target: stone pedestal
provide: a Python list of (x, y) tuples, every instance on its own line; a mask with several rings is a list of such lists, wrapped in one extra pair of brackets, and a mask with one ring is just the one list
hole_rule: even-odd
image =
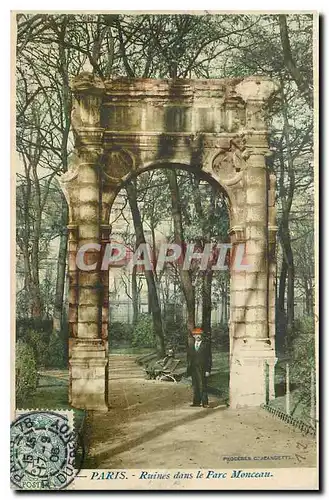
[(88, 341), (76, 340), (71, 352), (70, 364), (71, 380), (72, 387), (71, 394), (71, 405), (76, 408), (101, 411), (108, 411), (107, 400), (107, 390), (106, 377), (108, 361), (107, 352), (105, 347), (102, 341)]
[(264, 339), (247, 343), (238, 343), (234, 346), (230, 362), (230, 408), (256, 407), (266, 403), (266, 395), (267, 391), (272, 392), (274, 388), (274, 378), (269, 377), (269, 388), (266, 382), (266, 363), (274, 369), (275, 359), (275, 352), (273, 347), (268, 344), (268, 340)]

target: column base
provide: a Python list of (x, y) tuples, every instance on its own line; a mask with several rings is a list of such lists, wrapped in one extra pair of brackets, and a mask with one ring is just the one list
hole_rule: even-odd
[(266, 339), (253, 340), (246, 344), (235, 338), (235, 343), (231, 354), (230, 367), (230, 408), (257, 407), (266, 403), (268, 389), (266, 379), (266, 363), (273, 367), (275, 363), (275, 350), (271, 346)]
[(101, 340), (87, 340), (77, 339), (72, 349), (71, 356), (69, 361), (71, 374), (71, 406), (75, 408), (98, 411), (108, 411), (106, 374), (108, 361), (104, 344)]

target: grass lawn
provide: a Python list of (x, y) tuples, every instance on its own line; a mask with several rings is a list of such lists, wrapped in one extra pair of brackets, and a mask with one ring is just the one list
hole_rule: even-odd
[(109, 354), (125, 354), (129, 355), (134, 354), (138, 355), (147, 354), (155, 351), (155, 349), (153, 348), (136, 347), (126, 346), (115, 346), (115, 345), (109, 347)]
[(57, 385), (53, 384), (51, 385), (39, 386), (36, 391), (34, 395), (26, 398), (22, 403), (23, 406), (20, 406), (20, 408), (33, 409), (48, 409), (52, 410), (57, 409), (71, 409), (68, 400), (68, 387), (64, 385)]
[(213, 360), (212, 365), (212, 372), (208, 380), (208, 386), (209, 392), (223, 397), (228, 400), (229, 394), (229, 353), (221, 351), (213, 351), (212, 356)]
[(20, 404), (16, 404), (18, 409), (41, 410), (47, 410), (52, 411), (69, 409), (74, 411), (75, 424), (75, 428), (78, 429), (81, 427), (85, 414), (84, 410), (73, 409), (68, 402), (68, 381), (59, 378), (55, 376), (44, 375), (40, 375), (38, 386), (34, 395), (26, 398)]

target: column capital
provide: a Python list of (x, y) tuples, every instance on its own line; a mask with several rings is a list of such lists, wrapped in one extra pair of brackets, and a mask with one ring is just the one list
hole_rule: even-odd
[(238, 84), (235, 89), (236, 93), (243, 99), (246, 104), (246, 129), (253, 135), (255, 130), (256, 133), (266, 135), (265, 112), (265, 103), (275, 91), (279, 88), (277, 83), (267, 77), (260, 77), (248, 77)]
[(265, 76), (252, 76), (246, 78), (235, 87), (236, 92), (246, 103), (251, 101), (263, 103), (264, 101), (268, 100), (271, 95), (279, 89), (279, 84), (271, 79)]
[(71, 89), (74, 94), (88, 94), (101, 95), (105, 93), (105, 87), (104, 83), (101, 78), (98, 77), (92, 73), (84, 71), (79, 74), (71, 79), (70, 84)]
[(78, 237), (78, 225), (75, 223), (69, 223), (67, 226), (68, 231), (69, 233), (69, 237), (71, 241), (77, 241)]
[(246, 240), (246, 232), (244, 227), (240, 226), (234, 226), (229, 229), (229, 234), (231, 237), (231, 242), (234, 243), (244, 243)]
[(249, 130), (245, 135), (245, 145), (246, 153), (251, 160), (253, 155), (261, 155), (265, 157), (273, 155), (269, 149), (268, 144), (268, 131), (264, 127), (263, 116), (261, 112), (255, 115), (252, 111), (250, 118), (252, 121), (256, 118), (256, 122), (255, 126), (260, 123), (263, 129), (253, 130)]
[(101, 108), (103, 96), (105, 92), (105, 86), (101, 79), (89, 73), (84, 72), (71, 80), (71, 87), (73, 94), (73, 101), (71, 117), (72, 123), (72, 128), (79, 138), (82, 129), (89, 129), (92, 134), (92, 130), (100, 127)]

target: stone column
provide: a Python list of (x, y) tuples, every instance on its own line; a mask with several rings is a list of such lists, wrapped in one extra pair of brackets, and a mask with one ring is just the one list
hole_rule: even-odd
[[(111, 208), (116, 197), (120, 189), (115, 182), (109, 180), (109, 177), (103, 169), (102, 174), (102, 200), (100, 217), (101, 215), (101, 252), (103, 257), (106, 250), (106, 246), (110, 243), (112, 229), (111, 224), (109, 224)], [(101, 300), (102, 314), (101, 335), (106, 351), (106, 355), (108, 359), (109, 347), (108, 339), (109, 335), (109, 271), (108, 264), (105, 260), (104, 265), (104, 269), (101, 269), (102, 297)], [(106, 368), (106, 376), (107, 400), (108, 406), (110, 397), (108, 385), (108, 377), (110, 368), (107, 363)], [(104, 154), (104, 160), (105, 170), (111, 168), (112, 164), (108, 155)]]
[[(68, 305), (69, 339), (69, 355), (71, 355), (73, 345), (77, 336), (78, 312), (78, 272), (76, 263), (77, 245), (78, 233), (76, 224), (69, 223), (68, 228), (68, 278), (69, 282)], [(72, 380), (71, 365), (69, 362), (69, 401), (71, 404), (72, 398)]]
[[(101, 305), (102, 303), (102, 320), (101, 337), (106, 344), (106, 348), (108, 352), (108, 333), (109, 311), (109, 269), (101, 270), (102, 296)], [(106, 246), (110, 241), (111, 225), (103, 223), (101, 226), (101, 254), (103, 258), (105, 252)]]
[[(109, 269), (101, 270), (100, 277), (102, 290), (100, 304), (101, 302), (101, 337), (105, 350), (105, 355), (107, 360), (108, 360), (109, 349), (108, 338), (109, 316)], [(105, 253), (106, 245), (110, 242), (111, 226), (103, 221), (103, 224), (101, 224), (101, 252), (102, 260)], [(106, 401), (109, 405), (109, 385), (108, 387), (109, 369), (108, 362), (107, 362), (105, 368), (105, 381)], [(105, 218), (108, 222), (109, 217)]]
[(106, 373), (108, 361), (106, 343), (102, 336), (103, 277), (101, 270), (100, 250), (102, 237), (101, 230), (101, 166), (103, 150), (103, 130), (100, 126), (100, 114), (104, 84), (92, 75), (87, 73), (82, 73), (71, 82), (74, 96), (72, 115), (72, 125), (75, 136), (76, 169), (64, 178), (64, 182), (73, 199), (69, 204), (70, 212), (74, 212), (74, 224), (75, 238), (71, 257), (77, 256), (82, 247), (89, 244), (89, 248), (80, 256), (81, 266), (76, 259), (76, 268), (72, 262), (72, 274), (74, 268), (74, 279), (70, 279), (70, 297), (72, 297), (72, 324), (71, 329), (75, 331), (75, 338), (70, 350), (70, 369), (71, 403), (73, 407), (94, 410), (107, 410), (107, 394)]
[[(276, 326), (275, 322), (276, 306), (275, 302), (276, 300), (276, 250), (276, 236), (277, 232), (276, 219), (275, 194), (275, 189), (276, 179), (274, 174), (270, 174), (268, 177), (268, 230), (268, 242), (269, 248), (268, 255), (269, 259), (268, 266), (268, 329), (271, 346), (275, 347), (275, 330)], [(275, 399), (275, 366), (278, 358), (274, 356), (268, 360), (269, 372), (269, 400)]]
[[(273, 367), (275, 356), (274, 331), (270, 329), (270, 314), (274, 307), (275, 294), (274, 283), (270, 270), (273, 265), (269, 238), (268, 179), (265, 158), (268, 153), (267, 134), (264, 118), (264, 103), (276, 87), (271, 81), (261, 78), (257, 81), (246, 79), (235, 88), (246, 104), (246, 127), (245, 136), (248, 153), (247, 167), (244, 173), (244, 187), (246, 191), (246, 200), (244, 225), (246, 253), (246, 261), (252, 267), (243, 274), (232, 273), (232, 301), (234, 320), (231, 326), (232, 343), (230, 381), (230, 407), (257, 406), (266, 402), (266, 363)], [(273, 370), (271, 376), (273, 380)]]

